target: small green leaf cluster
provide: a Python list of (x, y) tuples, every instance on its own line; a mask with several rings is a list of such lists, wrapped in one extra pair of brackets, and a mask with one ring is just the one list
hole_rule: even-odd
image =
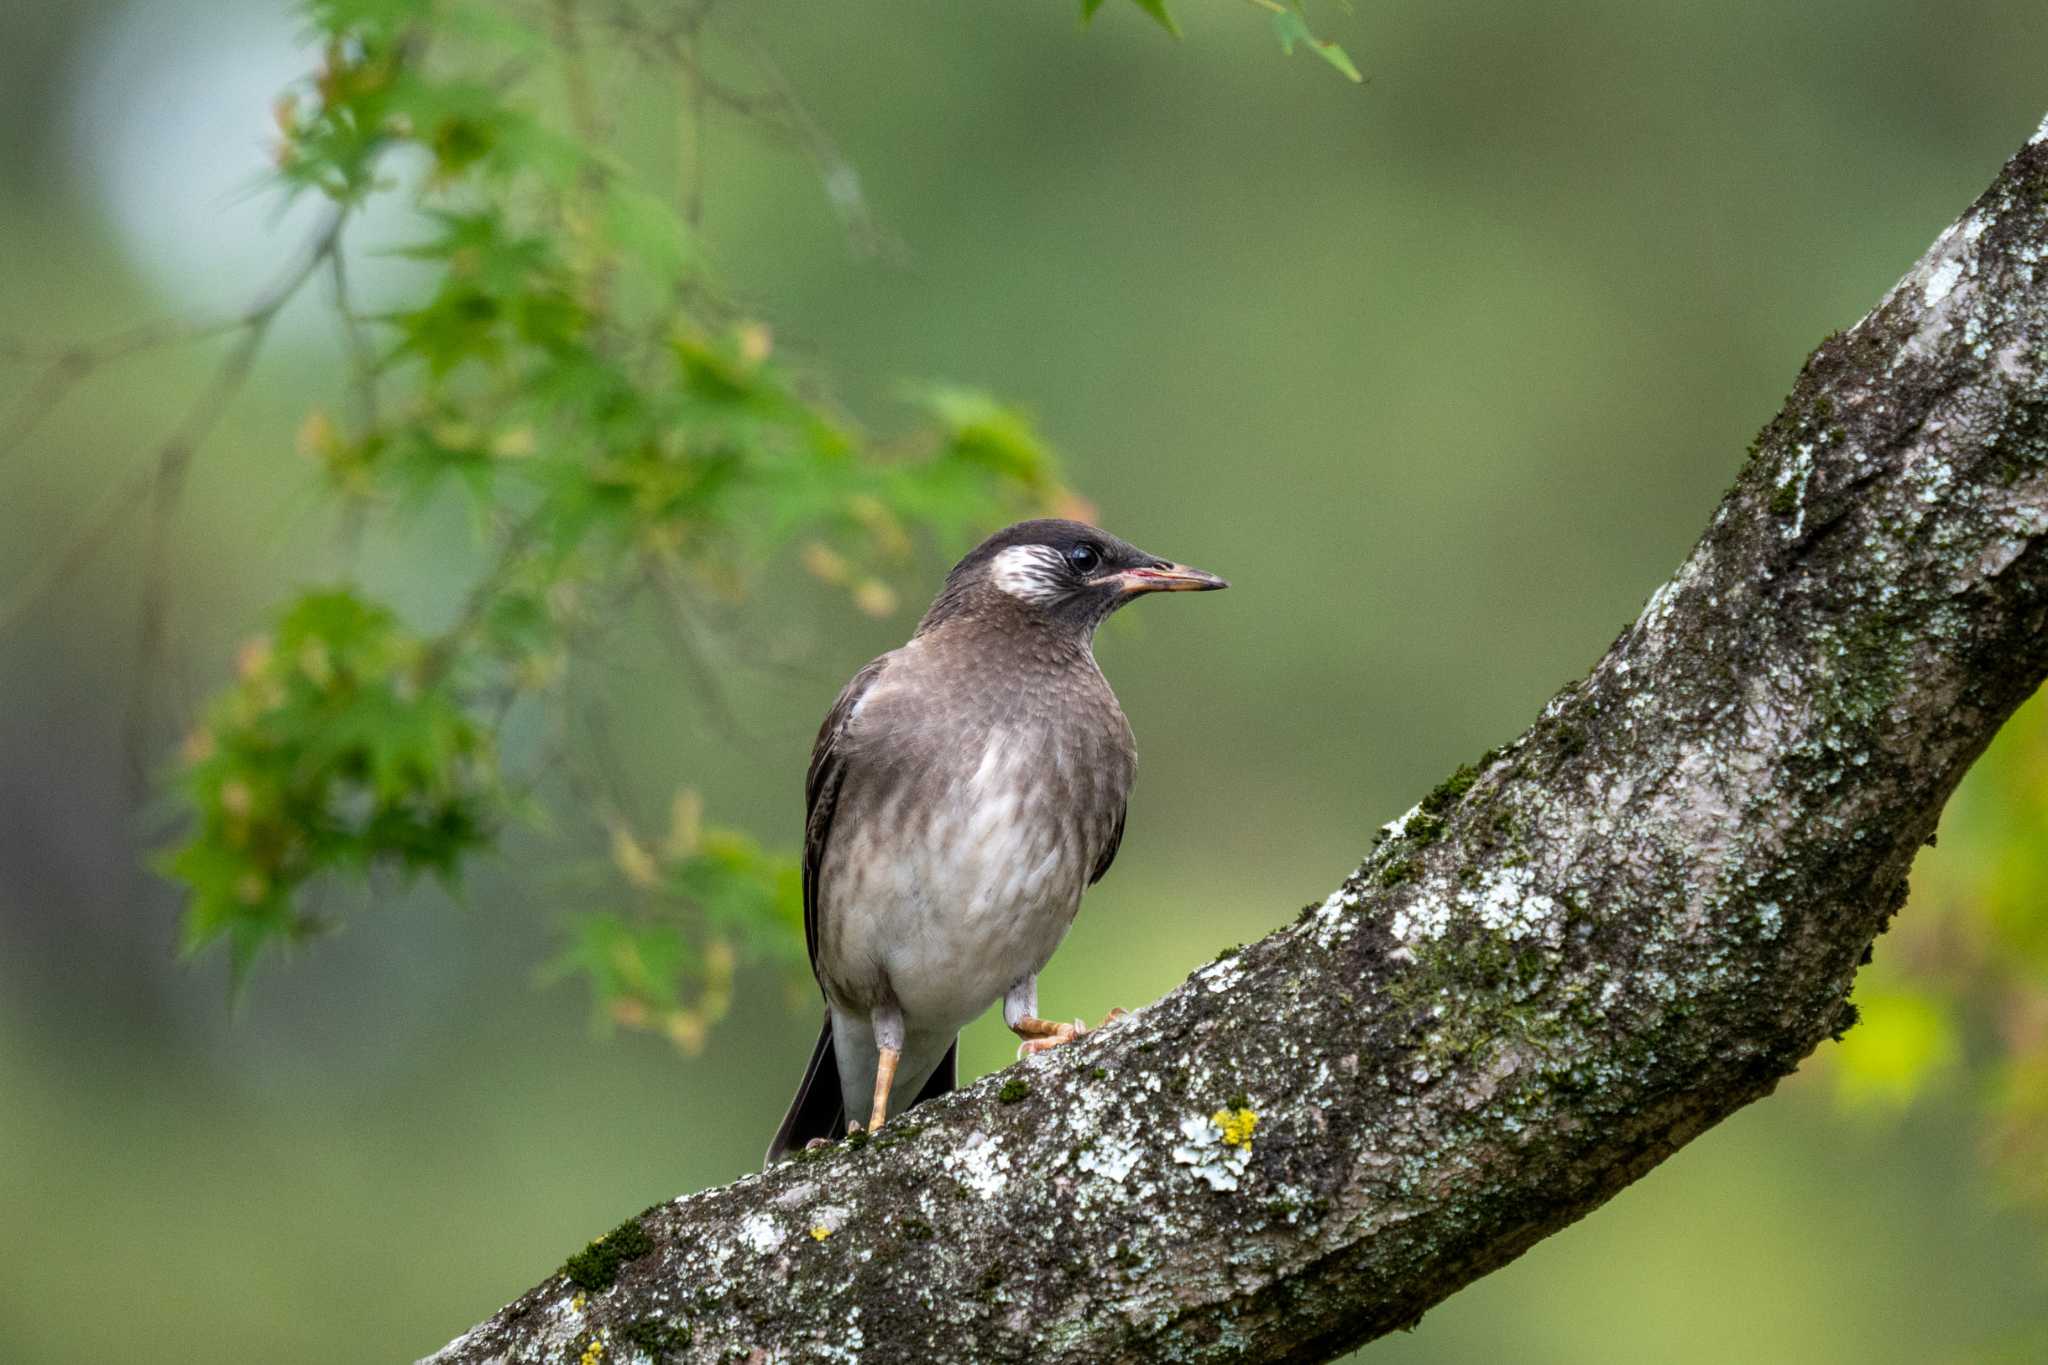
[(611, 854), (615, 874), (642, 902), (636, 914), (601, 910), (576, 914), (565, 921), (563, 949), (542, 969), (544, 981), (577, 975), (588, 985), (600, 1025), (619, 1025), (662, 1033), (687, 1053), (696, 1053), (731, 1005), (735, 970), (745, 960), (801, 966), (802, 924), (801, 875), (790, 859), (767, 853), (748, 836), (733, 830), (700, 830), (701, 802), (688, 791), (677, 796), (668, 835), (651, 847), (621, 822), (612, 829)]
[(497, 801), (494, 752), (455, 688), (436, 673), (429, 651), (383, 608), (342, 589), (303, 595), (282, 617), (274, 634), (244, 645), (236, 683), (215, 701), (204, 724), (188, 740), (181, 790), (197, 816), (191, 838), (164, 857), (163, 867), (192, 890), (181, 941), (188, 954), (225, 939), (238, 975), (266, 943), (299, 941), (319, 927), (316, 919), (298, 907), (305, 887), (324, 872), (388, 867), (408, 877), (429, 871), (453, 882), (465, 854), (487, 842)]

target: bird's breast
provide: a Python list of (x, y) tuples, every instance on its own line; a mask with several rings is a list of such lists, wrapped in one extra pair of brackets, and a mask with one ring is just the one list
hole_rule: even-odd
[(1014, 982), (1041, 969), (1069, 927), (1091, 870), (1113, 831), (1128, 794), (1133, 766), (1121, 714), (1038, 716), (999, 712), (925, 728), (922, 742), (897, 745), (911, 760), (865, 766), (844, 792), (821, 875), (822, 969), (828, 988), (848, 1006), (867, 1007), (871, 993), (886, 987), (911, 1020), (954, 1029), (976, 1016)]

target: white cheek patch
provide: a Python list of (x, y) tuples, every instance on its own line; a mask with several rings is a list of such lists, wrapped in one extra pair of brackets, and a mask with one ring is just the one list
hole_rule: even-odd
[(1065, 564), (1056, 551), (1044, 544), (1006, 547), (993, 558), (991, 569), (991, 582), (1001, 591), (1013, 597), (1032, 603), (1047, 603), (1066, 595), (1068, 589), (1064, 581)]

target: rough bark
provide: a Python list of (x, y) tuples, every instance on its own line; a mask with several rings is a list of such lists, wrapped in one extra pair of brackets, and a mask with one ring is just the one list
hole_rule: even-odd
[(879, 1136), (648, 1210), (581, 1268), (601, 1288), (581, 1291), (558, 1273), (432, 1358), (443, 1365), (570, 1360), (1319, 1361), (1415, 1321), (1428, 1307), (1595, 1208), (1701, 1131), (1763, 1094), (1855, 1014), (1845, 1000), (1858, 964), (1904, 898), (1908, 868), (1962, 774), (2048, 668), (2048, 290), (2035, 276), (2048, 242), (2048, 123), (1868, 317), (1819, 346), (1690, 556), (1584, 680), (1559, 692), (1525, 735), (1460, 772), (1388, 829), (1345, 884), (1281, 932), (1211, 965), (1129, 1019), (893, 1121)]

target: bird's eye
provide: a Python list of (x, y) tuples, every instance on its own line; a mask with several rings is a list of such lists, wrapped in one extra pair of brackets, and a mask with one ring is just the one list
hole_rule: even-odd
[(1092, 545), (1084, 543), (1073, 546), (1067, 553), (1067, 560), (1074, 570), (1083, 574), (1093, 571), (1100, 562), (1101, 555), (1098, 549)]

